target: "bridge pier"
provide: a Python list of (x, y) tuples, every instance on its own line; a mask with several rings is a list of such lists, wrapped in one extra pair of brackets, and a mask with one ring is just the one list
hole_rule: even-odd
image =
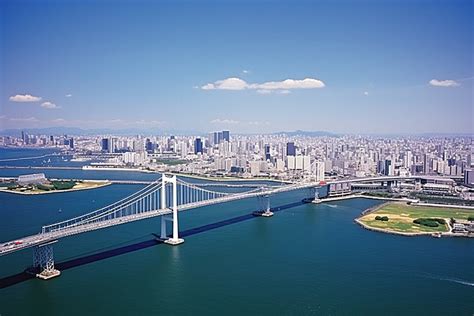
[(267, 195), (261, 196), (258, 197), (259, 202), (261, 209), (261, 210), (252, 213), (256, 216), (266, 217), (270, 217), (274, 215), (275, 214), (271, 211), (270, 204), (270, 197), (267, 193)]
[[(162, 216), (161, 223), (161, 237), (164, 241), (166, 243), (170, 245), (178, 245), (184, 242), (185, 239), (179, 238), (178, 213), (177, 198), (177, 188), (176, 175), (169, 176), (162, 174), (161, 202), (161, 209), (167, 209), (166, 196), (166, 184), (171, 182), (172, 186), (172, 203), (171, 207), (173, 212), (172, 215), (172, 220), (168, 217)], [(166, 220), (171, 220), (173, 224), (173, 230), (171, 238), (167, 238), (166, 229)]]
[(35, 271), (39, 271), (39, 273), (36, 273), (36, 277), (41, 279), (46, 280), (56, 277), (60, 275), (60, 271), (54, 268), (54, 263), (53, 248), (53, 244), (58, 241), (54, 241), (49, 243), (41, 245), (34, 247), (33, 252), (33, 267)]
[(314, 187), (314, 200), (313, 198), (312, 203), (318, 204), (322, 202), (322, 201), (319, 196), (319, 192), (317, 187)]
[(316, 204), (321, 203), (321, 199), (319, 198), (319, 194), (318, 187), (309, 187), (308, 190), (308, 197), (303, 199), (302, 202), (305, 203), (314, 203)]

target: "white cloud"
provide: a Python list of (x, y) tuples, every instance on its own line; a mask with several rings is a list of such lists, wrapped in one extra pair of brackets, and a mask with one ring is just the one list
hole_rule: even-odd
[(368, 91), (364, 91), (363, 93), (366, 97), (367, 95), (368, 97), (369, 93)]
[(455, 87), (460, 85), (459, 83), (454, 80), (441, 80), (433, 79), (429, 81), (429, 83), (430, 85), (440, 87)]
[(64, 96), (68, 98), (72, 97), (72, 94), (67, 94)]
[(321, 88), (325, 87), (324, 82), (316, 79), (310, 78), (306, 78), (302, 80), (287, 79), (282, 81), (277, 81), (267, 82), (260, 84), (255, 84), (251, 86), (258, 89), (274, 90), (278, 90), (301, 89), (310, 89)]
[(8, 119), (11, 121), (18, 122), (36, 122), (40, 121), (36, 118), (34, 117), (30, 117), (28, 118), (12, 118)]
[(33, 96), (29, 94), (23, 94), (25, 95), (18, 94), (17, 95), (11, 96), (9, 98), (10, 101), (15, 102), (37, 102), (41, 100), (42, 99), (41, 97)]
[(279, 90), (278, 93), (281, 94), (289, 94), (292, 92), (289, 90)]
[(229, 119), (222, 119), (218, 118), (210, 121), (210, 123), (215, 124), (239, 124), (240, 122), (235, 120)]
[(216, 89), (214, 85), (214, 84), (209, 83), (205, 85), (200, 88), (204, 90), (209, 90)]
[(271, 124), (267, 121), (251, 121), (247, 122), (248, 125), (259, 126), (265, 125), (269, 125)]
[(200, 88), (204, 90), (235, 90), (256, 89), (258, 94), (267, 94), (271, 93), (263, 91), (280, 91), (281, 94), (288, 94), (293, 89), (316, 89), (325, 87), (324, 82), (320, 80), (311, 78), (306, 78), (301, 80), (289, 79), (281, 81), (273, 81), (261, 83), (256, 83), (250, 84), (239, 78), (232, 77), (212, 83), (208, 83)]
[(60, 107), (56, 105), (56, 104), (49, 101), (48, 101), (41, 103), (41, 107), (48, 109), (56, 109), (60, 108)]
[(245, 74), (247, 74), (251, 72), (249, 70), (245, 70), (245, 69), (241, 72)]
[(270, 94), (273, 92), (270, 90), (264, 90), (258, 89), (256, 92), (259, 94)]
[(66, 120), (62, 118), (59, 118), (51, 120), (52, 123), (64, 123)]
[(216, 81), (215, 83), (209, 83), (203, 86), (202, 89), (207, 90), (217, 89), (222, 90), (242, 90), (248, 88), (248, 84), (243, 80), (239, 78), (233, 77), (232, 78), (228, 78), (223, 80)]

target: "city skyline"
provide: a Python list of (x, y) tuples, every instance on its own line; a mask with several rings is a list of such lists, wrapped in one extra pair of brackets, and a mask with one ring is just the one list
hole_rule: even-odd
[(228, 129), (236, 133), (266, 133), (295, 130), (326, 131), (343, 134), (473, 133), (472, 90), (473, 82), (472, 53), (472, 2), (429, 3), (371, 2), (308, 3), (302, 2), (289, 6), (282, 2), (222, 5), (206, 2), (202, 4), (180, 3), (123, 2), (113, 5), (102, 3), (46, 3), (5, 1), (1, 3), (2, 37), (1, 58), (0, 129), (20, 128), (65, 127), (124, 129), (138, 128), (162, 132), (183, 131), (207, 132)]

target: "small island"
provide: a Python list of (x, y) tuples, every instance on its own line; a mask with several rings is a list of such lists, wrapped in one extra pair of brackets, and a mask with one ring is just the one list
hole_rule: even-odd
[(366, 229), (383, 232), (409, 236), (426, 235), (431, 235), (435, 237), (448, 236), (459, 236), (474, 237), (474, 209), (437, 206), (416, 205), (400, 202), (388, 202), (371, 209), (367, 210), (358, 218), (355, 221)]
[(8, 181), (3, 181), (0, 185), (0, 192), (4, 192), (29, 195), (51, 193), (65, 192), (97, 188), (105, 186), (110, 184), (110, 182), (101, 180), (100, 181), (90, 180), (73, 180), (69, 179), (65, 180), (57, 179), (47, 179), (44, 174), (32, 174), (20, 176), (16, 179), (11, 179)]

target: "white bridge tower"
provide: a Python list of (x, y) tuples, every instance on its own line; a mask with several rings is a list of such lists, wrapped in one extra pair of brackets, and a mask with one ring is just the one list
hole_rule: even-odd
[[(172, 202), (171, 207), (173, 212), (172, 217), (166, 216), (165, 215), (161, 216), (161, 233), (160, 238), (164, 240), (165, 243), (172, 245), (177, 245), (183, 243), (185, 239), (179, 238), (178, 219), (177, 191), (177, 182), (176, 175), (168, 176), (163, 173), (162, 176), (161, 199), (161, 209), (167, 209), (167, 203), (166, 198), (167, 194), (166, 190), (167, 184), (172, 184)], [(167, 238), (166, 227), (166, 221), (172, 221), (173, 229), (172, 238)]]

